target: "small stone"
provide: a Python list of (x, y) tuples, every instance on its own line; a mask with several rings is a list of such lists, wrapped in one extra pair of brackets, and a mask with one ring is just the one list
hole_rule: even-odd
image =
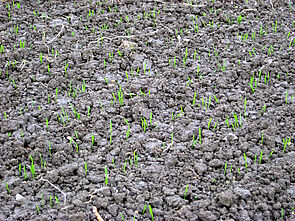
[(108, 211), (112, 216), (116, 216), (117, 214), (118, 206), (115, 204), (110, 204), (112, 205), (108, 206)]
[(21, 195), (19, 194), (16, 194), (16, 201), (21, 201), (25, 198)]
[(219, 197), (219, 202), (223, 205), (228, 207), (231, 206), (232, 202), (233, 204), (233, 194), (229, 191), (224, 192), (220, 193), (218, 199)]
[(245, 189), (243, 189), (238, 187), (235, 189), (235, 193), (242, 198), (245, 199), (249, 197), (251, 197), (251, 192), (249, 190)]
[(213, 221), (217, 220), (217, 217), (216, 216), (212, 214), (213, 213), (209, 211), (205, 211), (201, 210), (198, 215), (201, 220), (204, 221)]
[(98, 209), (102, 209), (100, 208), (104, 209), (107, 208), (108, 204), (108, 199), (104, 198), (98, 198), (95, 205)]
[(218, 159), (214, 159), (209, 162), (209, 166), (216, 168), (220, 167), (224, 164)]
[(196, 163), (194, 166), (195, 171), (199, 174), (201, 175), (207, 171), (207, 166), (203, 163)]
[(75, 201), (74, 199), (72, 203), (76, 206), (74, 207), (83, 207), (83, 204), (81, 200), (77, 199)]
[(70, 216), (69, 220), (72, 221), (81, 221), (85, 220), (84, 214), (81, 212)]
[(227, 141), (231, 141), (238, 140), (238, 138), (235, 134), (231, 133), (227, 134), (227, 135), (223, 140)]

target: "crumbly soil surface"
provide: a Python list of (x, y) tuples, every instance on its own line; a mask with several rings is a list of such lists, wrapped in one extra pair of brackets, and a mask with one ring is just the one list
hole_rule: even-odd
[(295, 194), (295, 103), (294, 99), (295, 65), (295, 1), (254, 0), (232, 1), (207, 0), (175, 1), (90, 1), (27, 0), (18, 2), (1, 1), (0, 12), (0, 173), (0, 220), (180, 220), (200, 220), (204, 221), (225, 220), (294, 220)]

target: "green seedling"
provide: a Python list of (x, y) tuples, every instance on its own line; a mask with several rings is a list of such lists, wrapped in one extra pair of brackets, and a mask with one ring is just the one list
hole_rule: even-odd
[(41, 51), (39, 58), (42, 65), (43, 56), (42, 58), (42, 52)]
[(284, 147), (283, 152), (284, 154), (287, 144), (290, 145), (290, 142), (291, 138), (287, 139), (288, 138), (285, 139), (283, 138)]
[(115, 162), (113, 157), (112, 160), (112, 161), (114, 169), (115, 169)]
[(31, 162), (31, 166), (30, 170), (31, 170), (33, 178), (34, 180), (36, 172), (35, 171), (35, 167), (32, 156), (30, 156)]
[(201, 145), (201, 128), (199, 128), (199, 142)]
[(146, 131), (147, 127), (148, 126), (145, 118), (143, 118), (145, 117), (141, 118), (142, 126), (144, 133)]
[(1, 43), (0, 48), (0, 54), (4, 53), (4, 47)]
[(123, 98), (123, 93), (121, 89), (121, 85), (119, 88), (118, 94), (118, 98), (119, 102), (121, 105), (122, 107), (124, 105)]
[(16, 27), (14, 24), (14, 30), (16, 36), (18, 33), (18, 24)]
[(197, 141), (197, 138), (195, 141), (195, 135), (193, 133), (193, 140), (192, 149), (194, 147)]
[(126, 167), (127, 163), (127, 159), (125, 159), (124, 167), (123, 168), (123, 172), (125, 176)]
[(107, 167), (105, 167), (105, 181), (106, 187), (108, 184), (108, 180)]
[(129, 138), (130, 134), (130, 126), (127, 120), (124, 118), (124, 120), (128, 126), (128, 130), (126, 132), (126, 142), (128, 138)]
[(212, 118), (210, 118), (208, 124), (208, 131), (210, 129), (210, 125)]
[(58, 206), (59, 204), (59, 202), (57, 196), (55, 196), (55, 199), (57, 203)]
[(152, 111), (150, 114), (150, 126), (152, 126)]
[(261, 143), (263, 146), (263, 142), (264, 132), (262, 132), (262, 136)]
[(27, 178), (26, 170), (26, 166), (24, 166), (23, 170), (24, 176), (25, 181)]
[(144, 216), (144, 214), (146, 210), (147, 205), (145, 203), (144, 208), (142, 213)]
[(87, 177), (87, 163), (85, 161), (85, 174)]
[(19, 176), (21, 176), (21, 163), (19, 163)]
[(261, 116), (263, 112), (264, 113), (266, 109), (266, 105), (264, 105), (260, 112), (260, 114)]
[(226, 175), (227, 163), (228, 162), (225, 163), (224, 176)]
[(49, 140), (49, 154), (51, 158), (51, 144)]
[(215, 130), (218, 122), (216, 122), (213, 129), (213, 134)]
[(184, 195), (184, 201), (185, 199), (187, 194), (188, 186), (187, 184)]
[(55, 98), (55, 102), (57, 102), (57, 100), (58, 88), (56, 88)]
[(151, 215), (152, 221), (154, 221), (154, 218), (151, 205), (149, 205), (149, 210)]
[(120, 213), (121, 216), (123, 221), (125, 221), (125, 219), (122, 213)]
[(110, 144), (111, 146), (112, 136), (112, 123), (110, 119)]
[(40, 214), (40, 210), (38, 205), (36, 206), (37, 210), (37, 214), (39, 215)]
[(229, 128), (229, 121), (228, 120), (229, 116), (227, 117), (225, 122), (228, 128)]
[(274, 151), (275, 150), (272, 150), (269, 156), (269, 159), (271, 157)]
[(50, 194), (50, 206), (53, 207), (52, 196)]
[(43, 161), (42, 154), (40, 154), (40, 157), (41, 167), (44, 167), (45, 169), (46, 161)]
[(286, 94), (285, 101), (287, 105), (288, 92), (288, 89), (286, 92)]
[(8, 194), (10, 194), (10, 190), (8, 184), (7, 185), (6, 181), (4, 181), (7, 191)]
[(41, 195), (41, 206), (43, 209), (44, 205), (43, 193)]
[(65, 73), (65, 77), (67, 77), (67, 69), (69, 64), (65, 61), (65, 69), (64, 67)]
[(261, 150), (261, 152), (259, 160), (259, 164), (261, 164), (263, 152), (263, 150)]
[(92, 132), (92, 136), (91, 141), (92, 139), (91, 146), (91, 150), (93, 150), (94, 144), (94, 139), (95, 137), (93, 133)]
[(247, 170), (247, 160), (246, 153), (244, 153), (245, 164), (246, 172)]
[(136, 166), (137, 168), (138, 166), (138, 152), (137, 155), (135, 150), (134, 152), (134, 163)]

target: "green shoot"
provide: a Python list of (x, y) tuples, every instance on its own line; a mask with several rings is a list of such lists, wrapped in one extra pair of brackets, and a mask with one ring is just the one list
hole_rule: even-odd
[(208, 124), (208, 131), (210, 129), (210, 125), (212, 118), (210, 118)]
[(110, 144), (111, 146), (112, 136), (112, 123), (110, 119)]
[(51, 158), (51, 144), (49, 140), (49, 152)]
[(226, 175), (227, 162), (225, 163), (224, 176)]
[(287, 139), (288, 138), (285, 139), (283, 138), (284, 147), (283, 152), (284, 154), (287, 144), (290, 145), (290, 142), (291, 138)]
[(142, 213), (144, 216), (145, 210), (146, 212), (146, 207), (147, 207), (145, 203), (144, 208)]
[(196, 95), (196, 90), (195, 92), (192, 105), (193, 107), (195, 105)]
[(30, 156), (31, 162), (31, 168), (30, 168), (33, 176), (33, 180), (35, 177), (35, 173), (36, 175), (35, 170), (35, 165), (34, 165), (32, 156)]
[(275, 150), (272, 150), (269, 156), (269, 159), (271, 157), (274, 151)]
[(43, 209), (44, 205), (43, 193), (41, 195), (41, 206)]
[(154, 218), (151, 205), (149, 205), (149, 210), (151, 215), (152, 221), (154, 221)]
[(50, 194), (50, 206), (53, 207), (52, 196)]
[(39, 58), (42, 65), (42, 60), (43, 60), (42, 56), (42, 52), (41, 51)]
[(201, 128), (199, 128), (199, 142), (201, 145)]
[(8, 194), (10, 194), (10, 190), (8, 184), (7, 185), (6, 181), (4, 181)]
[(261, 152), (259, 160), (259, 164), (261, 164), (263, 152), (263, 150), (261, 150)]
[(127, 160), (126, 158), (123, 169), (124, 176), (125, 174), (126, 168)]
[(91, 150), (93, 150), (94, 143), (94, 139), (95, 137), (93, 133), (92, 136), (92, 141), (91, 146)]
[(247, 170), (247, 160), (246, 153), (244, 153), (245, 164), (246, 172)]
[(105, 181), (106, 187), (108, 184), (108, 180), (107, 167), (105, 167)]
[(184, 195), (184, 200), (185, 200), (188, 188), (188, 186), (187, 184)]
[(85, 161), (85, 174), (87, 177), (87, 163)]
[(129, 138), (130, 134), (130, 126), (127, 120), (124, 118), (124, 120), (128, 126), (128, 130), (126, 132), (126, 142), (128, 138)]
[(57, 196), (55, 194), (55, 199), (57, 203), (58, 206), (59, 204), (59, 202)]

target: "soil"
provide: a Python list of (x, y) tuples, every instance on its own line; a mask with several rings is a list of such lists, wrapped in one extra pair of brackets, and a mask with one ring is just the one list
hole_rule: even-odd
[(225, 220), (295, 220), (295, 151), (294, 147), (295, 125), (294, 85), (295, 81), (295, 1), (248, 0), (236, 1), (201, 0), (164, 2), (160, 0), (152, 1), (83, 1), (29, 0), (19, 2), (1, 1), (0, 12), (0, 157), (0, 220), (200, 220), (204, 221)]

